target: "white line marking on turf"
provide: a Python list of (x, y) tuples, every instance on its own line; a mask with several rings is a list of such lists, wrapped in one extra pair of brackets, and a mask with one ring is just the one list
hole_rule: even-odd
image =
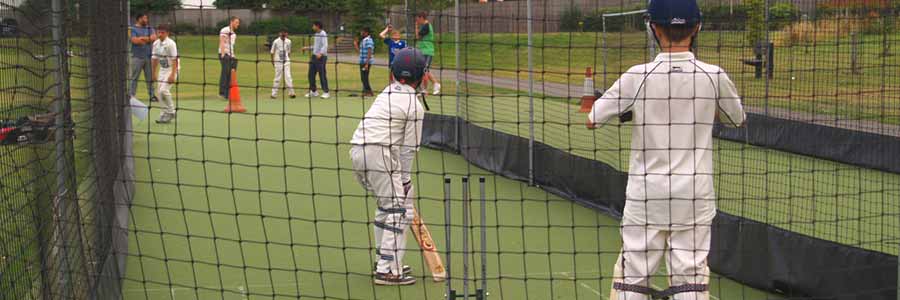
[[(583, 282), (579, 282), (579, 285), (584, 288), (589, 290), (604, 299), (608, 297), (604, 297), (601, 292), (597, 290)], [(577, 282), (577, 281), (576, 277), (570, 276), (568, 272), (558, 272), (558, 274), (562, 275), (569, 279), (574, 281)]]

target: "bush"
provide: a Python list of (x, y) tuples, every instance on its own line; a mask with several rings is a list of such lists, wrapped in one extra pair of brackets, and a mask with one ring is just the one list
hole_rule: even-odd
[(562, 12), (560, 16), (560, 31), (565, 32), (576, 32), (581, 31), (581, 24), (583, 16), (581, 11), (577, 6), (571, 5)]
[(799, 15), (799, 11), (792, 3), (786, 2), (780, 2), (769, 7), (769, 18), (770, 30), (779, 30), (789, 25), (798, 20)]
[(748, 16), (748, 7), (743, 5), (735, 5), (733, 6), (723, 5), (711, 6), (702, 7), (703, 19), (703, 26), (705, 30), (730, 30), (741, 31), (746, 29), (746, 20)]
[(172, 26), (172, 30), (174, 34), (178, 35), (179, 34), (199, 34), (202, 33), (198, 31), (198, 27), (195, 25), (187, 23), (177, 23)]

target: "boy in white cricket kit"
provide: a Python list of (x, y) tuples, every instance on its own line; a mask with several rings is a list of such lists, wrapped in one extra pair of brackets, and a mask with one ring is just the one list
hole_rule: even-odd
[(176, 117), (176, 110), (171, 91), (172, 86), (176, 83), (178, 72), (180, 68), (177, 46), (174, 40), (169, 37), (170, 33), (170, 25), (164, 24), (156, 28), (159, 38), (153, 43), (152, 54), (153, 81), (158, 82), (157, 86), (158, 90), (157, 94), (161, 97), (163, 108), (157, 123), (168, 123)]
[[(652, 0), (648, 7), (649, 24), (662, 51), (653, 62), (632, 67), (595, 103), (589, 116), (588, 128), (608, 122), (613, 117), (631, 114), (633, 118), (629, 172), (622, 226), (623, 248), (615, 267), (613, 288), (610, 298), (614, 300), (641, 300), (673, 297), (677, 300), (709, 299), (707, 258), (710, 248), (711, 226), (716, 210), (713, 182), (713, 149), (712, 130), (716, 117), (727, 126), (739, 126), (746, 120), (740, 98), (733, 83), (721, 68), (698, 61), (690, 51), (692, 42), (700, 29), (701, 16), (696, 0)], [(666, 260), (670, 287), (662, 292), (651, 288), (649, 281), (655, 275), (663, 256)]]
[(392, 83), (378, 95), (356, 130), (351, 141), (352, 147), (350, 153), (356, 178), (369, 192), (373, 193), (377, 201), (377, 210), (374, 224), (377, 260), (374, 282), (379, 285), (408, 285), (416, 282), (402, 262), (405, 250), (407, 230), (413, 219), (413, 205), (411, 177), (412, 164), (420, 145), (425, 110), (416, 95), (416, 90), (425, 73), (425, 58), (418, 49), (404, 49), (396, 54), (391, 70), (396, 81)]
[(281, 29), (280, 32), (279, 37), (272, 42), (270, 53), (271, 53), (275, 75), (271, 97), (273, 99), (275, 99), (282, 80), (284, 80), (284, 84), (288, 91), (290, 99), (297, 97), (294, 91), (292, 82), (290, 58), (292, 42), (288, 37), (287, 29)]

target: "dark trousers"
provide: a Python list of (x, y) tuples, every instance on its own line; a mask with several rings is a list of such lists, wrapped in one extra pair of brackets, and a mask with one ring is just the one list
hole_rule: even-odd
[(131, 63), (129, 93), (130, 96), (135, 96), (138, 82), (141, 73), (143, 71), (149, 95), (148, 101), (154, 97), (154, 92), (152, 78), (152, 70), (151, 59), (148, 57), (131, 57)]
[(235, 67), (232, 61), (232, 57), (228, 55), (220, 57), (221, 71), (219, 83), (219, 95), (225, 98), (228, 98), (229, 91), (231, 78), (231, 69)]
[(370, 70), (370, 66), (362, 65), (360, 65), (360, 69), (361, 79), (363, 87), (363, 91), (364, 93), (368, 92), (372, 92), (372, 89), (370, 83), (369, 76)]
[(310, 91), (314, 92), (317, 91), (316, 82), (316, 74), (318, 74), (320, 79), (322, 89), (325, 93), (329, 92), (327, 77), (326, 72), (327, 56), (323, 55), (318, 59), (314, 54), (311, 58), (308, 73), (308, 79), (310, 86)]

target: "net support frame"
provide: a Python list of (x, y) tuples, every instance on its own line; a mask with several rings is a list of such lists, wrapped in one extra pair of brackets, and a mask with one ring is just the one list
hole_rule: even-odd
[(65, 131), (68, 109), (68, 104), (69, 76), (67, 66), (67, 52), (65, 44), (66, 39), (64, 30), (65, 16), (66, 11), (61, 0), (51, 0), (51, 33), (53, 41), (53, 52), (56, 57), (57, 69), (55, 73), (56, 96), (55, 105), (55, 152), (56, 194), (53, 198), (56, 214), (53, 229), (49, 242), (53, 244), (50, 255), (55, 257), (58, 294), (53, 296), (52, 290), (45, 293), (45, 297), (64, 299), (71, 298), (71, 285), (68, 256), (68, 237), (64, 228), (67, 222), (69, 205), (67, 200), (70, 196), (67, 185), (69, 181)]
[[(606, 13), (601, 15), (602, 37), (603, 61), (603, 79), (602, 84), (607, 84), (607, 77), (608, 69), (607, 71), (608, 57), (608, 46), (607, 41), (608, 35), (606, 23), (606, 18), (611, 17), (622, 16), (641, 13), (642, 14), (647, 12), (646, 8), (641, 10), (637, 10), (624, 12), (614, 13)], [(648, 49), (652, 51), (653, 44), (652, 30), (651, 32), (648, 24), (646, 29), (648, 33)]]
[(527, 42), (528, 78), (529, 86), (528, 90), (529, 104), (529, 150), (528, 152), (529, 176), (528, 175), (529, 185), (534, 186), (534, 145), (535, 141), (534, 110), (534, 72), (533, 49), (533, 7), (532, 0), (527, 0), (526, 6), (527, 14)]

